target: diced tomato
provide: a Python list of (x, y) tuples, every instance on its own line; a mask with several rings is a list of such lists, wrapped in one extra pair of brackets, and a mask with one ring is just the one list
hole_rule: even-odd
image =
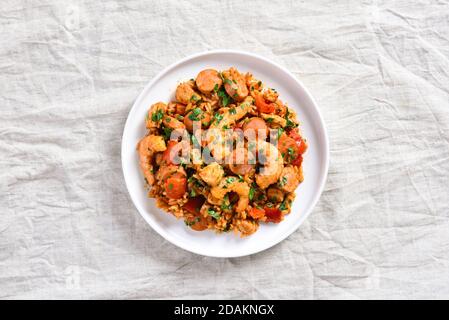
[(167, 197), (173, 199), (178, 199), (182, 197), (185, 193), (187, 188), (187, 181), (186, 176), (180, 173), (176, 173), (171, 176), (165, 181), (165, 189)]
[(285, 134), (282, 134), (278, 141), (278, 148), (282, 155), (284, 160), (289, 163), (295, 160), (299, 154), (299, 147), (297, 143), (294, 139), (290, 137)]
[(292, 165), (297, 166), (301, 166), (303, 159), (302, 155), (298, 155), (298, 157), (291, 162)]
[(270, 222), (277, 223), (281, 222), (282, 218), (282, 213), (279, 209), (275, 208), (264, 207), (265, 215), (267, 218), (267, 220), (265, 221)]
[(184, 208), (191, 213), (196, 214), (198, 214), (201, 208), (201, 207), (205, 201), (205, 198), (202, 196), (198, 196), (196, 197), (190, 198), (186, 204), (182, 207)]
[(258, 208), (254, 207), (250, 210), (249, 214), (252, 218), (257, 219), (259, 219), (265, 216), (265, 210), (261, 208)]
[(299, 154), (303, 154), (307, 149), (307, 144), (300, 134), (299, 133), (297, 127), (289, 132), (289, 136), (294, 139), (297, 143), (299, 148), (298, 149)]
[(272, 113), (275, 111), (276, 105), (273, 103), (267, 103), (263, 97), (263, 95), (264, 94), (260, 93), (259, 94), (255, 96), (255, 103), (260, 113)]
[[(286, 154), (287, 154), (289, 155), (286, 159), (296, 166), (301, 166), (303, 159), (302, 155), (307, 149), (307, 144), (304, 140), (299, 133), (297, 127), (289, 132), (288, 137), (281, 136), (279, 140), (279, 149), (284, 155), (284, 159)], [(290, 146), (291, 150), (290, 154), (288, 154), (288, 149)], [(292, 145), (292, 139), (295, 143), (295, 146)]]
[(164, 151), (162, 159), (168, 164), (174, 164), (174, 158), (176, 155), (176, 153), (172, 151), (178, 143), (177, 141), (171, 140), (169, 140), (167, 145), (167, 149)]
[(302, 140), (302, 138), (298, 131), (298, 128), (295, 128), (291, 130), (288, 134), (288, 135), (296, 141), (298, 142)]
[(308, 147), (306, 142), (304, 141), (306, 140), (301, 139), (301, 143), (300, 141), (298, 151), (301, 156), (306, 151)]

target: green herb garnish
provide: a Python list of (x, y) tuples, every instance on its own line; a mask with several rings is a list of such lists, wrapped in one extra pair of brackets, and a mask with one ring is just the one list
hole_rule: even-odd
[(284, 200), (279, 207), (279, 208), (281, 211), (286, 210), (287, 210), (286, 204), (287, 200)]
[(158, 110), (157, 111), (153, 113), (151, 118), (153, 122), (157, 122), (161, 120), (163, 117), (163, 111), (160, 109)]
[(216, 123), (216, 124), (221, 123), (219, 122), (223, 119), (223, 115), (219, 113), (215, 113), (214, 115), (214, 119)]
[(289, 128), (294, 128), (298, 126), (299, 125), (290, 120), (289, 116), (290, 112), (289, 113), (289, 109), (287, 106), (286, 111), (286, 116), (285, 114), (286, 123), (286, 127)]
[(192, 142), (195, 147), (200, 148), (200, 142), (199, 144), (198, 140), (194, 134), (192, 134), (191, 139)]
[(251, 186), (250, 188), (249, 195), (249, 200), (252, 201), (254, 197), (255, 192), (255, 188)]
[(231, 101), (231, 97), (227, 94), (225, 89), (224, 88), (220, 88), (219, 92), (218, 90), (218, 95), (222, 100), (222, 104), (225, 108)]
[(212, 217), (217, 220), (220, 219), (221, 215), (213, 210), (214, 209), (208, 209), (207, 213)]
[(227, 179), (225, 180), (227, 184), (233, 183), (235, 181), (235, 177), (227, 177), (229, 178), (225, 178)]
[(163, 136), (165, 140), (168, 140), (170, 138), (172, 131), (172, 129), (165, 127), (162, 128), (163, 132)]
[(222, 204), (221, 207), (222, 210), (228, 210), (232, 208), (232, 206), (230, 202), (229, 203), (229, 198), (227, 194), (225, 196)]
[(278, 128), (278, 132), (277, 135), (278, 139), (279, 139), (284, 131), (284, 129), (282, 128)]
[(190, 221), (184, 220), (184, 221), (187, 226), (191, 226), (200, 221), (200, 218), (198, 217), (197, 216), (194, 220)]
[(287, 181), (287, 177), (285, 176), (283, 176), (278, 183), (279, 186), (282, 187), (286, 185)]
[(198, 116), (202, 114), (202, 110), (199, 108), (194, 108), (189, 115), (188, 118), (193, 121), (198, 121), (200, 120)]

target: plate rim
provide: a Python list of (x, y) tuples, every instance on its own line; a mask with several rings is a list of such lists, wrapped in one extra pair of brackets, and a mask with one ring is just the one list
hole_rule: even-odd
[[(280, 64), (260, 55), (242, 50), (220, 49), (203, 51), (189, 55), (167, 66), (157, 73), (143, 88), (138, 95), (128, 113), (121, 139), (121, 160), (122, 172), (127, 190), (130, 197), (135, 208), (148, 225), (167, 241), (176, 246), (187, 251), (203, 256), (218, 258), (234, 258), (252, 255), (266, 250), (280, 243), (296, 231), (308, 217), (312, 212), (321, 196), (328, 177), (330, 158), (329, 139), (326, 124), (316, 101), (313, 96), (304, 84), (292, 73)], [(245, 252), (239, 252), (235, 255), (214, 253), (205, 253), (195, 248), (191, 248), (183, 243), (176, 242), (164, 229), (155, 224), (144, 215), (136, 204), (136, 200), (130, 191), (130, 184), (129, 177), (125, 172), (125, 134), (128, 128), (131, 114), (136, 111), (138, 106), (143, 98), (145, 93), (162, 77), (176, 67), (190, 60), (214, 54), (229, 54), (242, 55), (261, 60), (276, 67), (286, 74), (297, 83), (307, 95), (314, 107), (318, 117), (322, 130), (325, 153), (325, 158), (321, 169), (324, 173), (319, 183), (318, 191), (314, 196), (308, 209), (303, 214), (303, 218), (294, 223), (290, 229), (273, 241), (259, 247), (255, 247)]]

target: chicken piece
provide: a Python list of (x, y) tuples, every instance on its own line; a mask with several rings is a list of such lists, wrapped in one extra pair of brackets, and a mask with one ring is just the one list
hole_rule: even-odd
[(284, 163), (282, 157), (279, 153), (276, 147), (269, 143), (265, 141), (258, 141), (257, 145), (259, 162), (263, 163), (263, 166), (255, 177), (257, 185), (262, 189), (266, 189), (270, 185), (278, 181), (284, 167)]
[(269, 114), (261, 113), (262, 118), (273, 127), (285, 127), (287, 123), (286, 119), (274, 114)]
[(205, 181), (209, 186), (213, 187), (219, 184), (224, 175), (224, 170), (218, 163), (214, 162), (200, 170), (199, 175), (203, 181)]
[(289, 193), (294, 192), (294, 191), (302, 181), (301, 176), (302, 178), (302, 175), (299, 168), (295, 166), (287, 166), (283, 168), (283, 169), (278, 182), (277, 184), (279, 188)]
[(163, 137), (158, 135), (151, 135), (147, 136), (147, 140), (148, 138), (147, 146), (151, 154), (158, 153), (156, 152), (161, 152), (166, 150), (166, 146), (165, 141)]
[(264, 91), (263, 94), (264, 99), (270, 102), (276, 102), (277, 99), (279, 95), (275, 90), (271, 89), (268, 89)]
[(180, 121), (173, 117), (169, 116), (164, 116), (163, 119), (163, 124), (167, 127), (174, 130), (179, 129), (185, 129), (185, 127), (184, 123)]
[(167, 106), (165, 103), (161, 102), (157, 102), (151, 106), (146, 117), (145, 124), (146, 122), (146, 128), (149, 129), (154, 128), (158, 128), (161, 122), (163, 117), (167, 110)]
[(234, 219), (233, 223), (237, 230), (240, 231), (242, 237), (248, 236), (256, 232), (259, 226), (257, 222), (255, 221), (240, 219)]
[(186, 105), (190, 103), (191, 102), (195, 102), (200, 100), (202, 98), (194, 91), (193, 86), (193, 82), (186, 82), (179, 84), (176, 90), (176, 100), (181, 103)]

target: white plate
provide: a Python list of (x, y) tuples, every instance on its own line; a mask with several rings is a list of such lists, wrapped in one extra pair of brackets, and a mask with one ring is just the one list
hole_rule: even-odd
[[(329, 152), (328, 139), (324, 123), (316, 104), (307, 90), (289, 71), (275, 63), (256, 55), (238, 51), (219, 50), (200, 53), (186, 58), (164, 69), (146, 86), (133, 105), (126, 122), (122, 139), (122, 164), (125, 181), (132, 200), (139, 212), (149, 225), (168, 241), (184, 249), (201, 255), (217, 257), (235, 257), (253, 254), (271, 247), (284, 239), (297, 229), (310, 213), (316, 204), (323, 189), (328, 172)], [(244, 239), (232, 233), (217, 234), (212, 231), (196, 232), (185, 226), (184, 222), (156, 207), (154, 199), (148, 198), (138, 163), (136, 144), (146, 133), (144, 122), (145, 115), (151, 104), (160, 101), (167, 102), (174, 99), (174, 93), (178, 83), (194, 77), (203, 69), (212, 68), (223, 70), (233, 66), (243, 72), (249, 71), (268, 86), (277, 89), (281, 99), (296, 111), (304, 135), (308, 142), (309, 147), (304, 157), (303, 165), (305, 180), (296, 190), (297, 196), (292, 206), (292, 212), (279, 224), (262, 224), (256, 233)]]

